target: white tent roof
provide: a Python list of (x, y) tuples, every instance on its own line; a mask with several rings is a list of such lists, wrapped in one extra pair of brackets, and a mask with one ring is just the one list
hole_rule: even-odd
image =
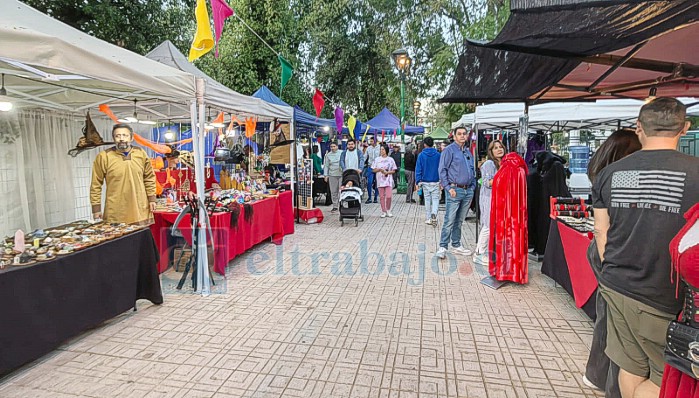
[(106, 102), (116, 103), (121, 99), (154, 99), (181, 104), (185, 114), (189, 113), (187, 103), (195, 98), (195, 76), (148, 59), (125, 49), (115, 46), (84, 33), (46, 15), (16, 0), (0, 0), (0, 44), (0, 72), (6, 73), (6, 87), (10, 96), (17, 100), (19, 106), (47, 108), (71, 112), (80, 112)]
[[(621, 99), (617, 100), (599, 100), (595, 102), (584, 102), (548, 103), (529, 107), (529, 129), (560, 130), (589, 129), (616, 129), (619, 124), (623, 127), (635, 125), (640, 108), (644, 103), (643, 101)], [(469, 126), (476, 122), (480, 129), (517, 129), (519, 125), (519, 118), (524, 114), (524, 103), (496, 103), (477, 107), (475, 113), (463, 115), (460, 120), (452, 124), (452, 128), (463, 125)], [(693, 98), (679, 98), (684, 104), (693, 104), (698, 101)], [(688, 113), (694, 114), (699, 112), (699, 105), (688, 108)]]
[(150, 59), (188, 73), (206, 80), (205, 100), (208, 105), (240, 115), (256, 115), (267, 119), (278, 118), (290, 120), (293, 116), (293, 108), (272, 104), (254, 97), (241, 94), (216, 81), (194, 66), (170, 41), (166, 40), (145, 56)]

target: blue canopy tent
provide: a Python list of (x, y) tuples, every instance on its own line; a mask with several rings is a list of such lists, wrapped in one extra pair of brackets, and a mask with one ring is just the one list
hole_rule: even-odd
[[(306, 112), (297, 105), (293, 106), (295, 126), (298, 138), (298, 133), (309, 132), (313, 132), (322, 129), (326, 131), (337, 131), (335, 119), (316, 118), (316, 116)], [(276, 105), (292, 107), (275, 95), (268, 87), (263, 85), (252, 96)], [(358, 121), (354, 130), (354, 135), (356, 139), (360, 139), (365, 127), (362, 123)], [(328, 149), (329, 143), (320, 146), (324, 154)], [(343, 134), (349, 134), (348, 127), (343, 127)]]
[[(370, 127), (370, 132), (377, 133), (384, 131), (387, 133), (392, 132), (400, 128), (400, 121), (398, 117), (391, 112), (388, 108), (384, 107), (379, 114), (372, 119), (366, 122)], [(424, 127), (420, 126), (416, 126), (406, 125), (405, 134), (408, 135), (424, 134)]]

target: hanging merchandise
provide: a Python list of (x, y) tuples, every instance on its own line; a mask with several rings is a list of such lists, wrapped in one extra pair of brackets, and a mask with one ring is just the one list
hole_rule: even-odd
[(256, 129), (257, 122), (257, 118), (251, 117), (245, 119), (245, 135), (248, 139), (254, 136)]
[(88, 110), (86, 117), (85, 125), (83, 128), (83, 134), (75, 148), (69, 150), (68, 154), (73, 157), (86, 150), (105, 145), (111, 145), (115, 143), (111, 142), (104, 142), (91, 119), (90, 115)]
[(116, 123), (118, 123), (118, 119), (114, 113), (111, 110), (109, 106), (105, 104), (100, 104), (98, 110), (104, 113), (112, 120)]
[(207, 7), (205, 0), (197, 0), (195, 11), (196, 21), (197, 26), (194, 38), (191, 45), (188, 59), (190, 63), (206, 54), (213, 48), (215, 43), (213, 34), (211, 30), (210, 22)]
[(544, 254), (548, 239), (550, 215), (550, 197), (572, 197), (566, 182), (565, 159), (551, 152), (540, 152), (535, 155), (535, 161), (527, 177), (528, 193), (529, 244), (534, 250), (533, 254), (540, 255)]
[(525, 162), (517, 153), (508, 153), (502, 160), (501, 165), (493, 181), (491, 205), (489, 251), (489, 273), (499, 281), (508, 281), (523, 284), (528, 283), (527, 183), (526, 185), (527, 168)]
[(276, 126), (273, 136), (270, 153), (270, 164), (291, 164), (291, 146), (295, 141), (288, 140), (283, 127), (286, 126), (288, 132), (288, 124), (281, 124)]

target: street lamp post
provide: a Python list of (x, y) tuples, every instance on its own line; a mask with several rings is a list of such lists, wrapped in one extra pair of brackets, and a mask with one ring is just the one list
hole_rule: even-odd
[[(399, 72), (401, 86), (400, 121), (400, 126), (399, 126), (403, 148), (405, 148), (405, 126), (405, 80), (409, 70), (412, 60), (405, 49), (398, 49), (391, 54), (395, 65)], [(407, 193), (407, 182), (405, 176), (405, 170), (404, 166), (405, 160), (405, 149), (401, 155), (401, 161), (397, 186), (397, 193), (402, 194)]]
[(415, 101), (413, 104), (414, 114), (414, 120), (415, 118), (414, 125), (417, 126), (418, 124), (418, 115), (420, 110), (421, 104), (419, 101)]

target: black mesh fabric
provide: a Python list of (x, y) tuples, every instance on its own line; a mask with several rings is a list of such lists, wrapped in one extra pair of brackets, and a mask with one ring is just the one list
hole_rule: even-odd
[(474, 43), (497, 49), (532, 53), (542, 55), (565, 56), (588, 56), (606, 53), (632, 46), (683, 25), (699, 21), (699, 2), (694, 0), (636, 1), (594, 1), (529, 0), (525, 3), (538, 3), (551, 5), (534, 8), (529, 4), (528, 8), (513, 9), (510, 17), (496, 39), (488, 43)]
[(491, 49), (467, 44), (467, 50), (461, 57), (452, 83), (447, 93), (441, 102), (489, 102), (520, 101), (559, 81), (574, 69), (580, 63), (578, 61)]
[[(510, 16), (505, 26), (496, 39), (487, 43), (468, 41), (465, 52), (459, 57), (459, 64), (450, 88), (441, 102), (488, 102), (525, 101), (541, 91), (561, 81), (580, 64), (580, 57), (599, 55), (633, 46), (683, 26), (699, 21), (699, 0), (658, 0), (650, 1), (628, 0), (616, 1), (588, 0), (512, 0)], [(694, 51), (694, 43), (687, 43), (688, 51)], [(572, 92), (570, 98), (580, 97), (581, 93)]]

